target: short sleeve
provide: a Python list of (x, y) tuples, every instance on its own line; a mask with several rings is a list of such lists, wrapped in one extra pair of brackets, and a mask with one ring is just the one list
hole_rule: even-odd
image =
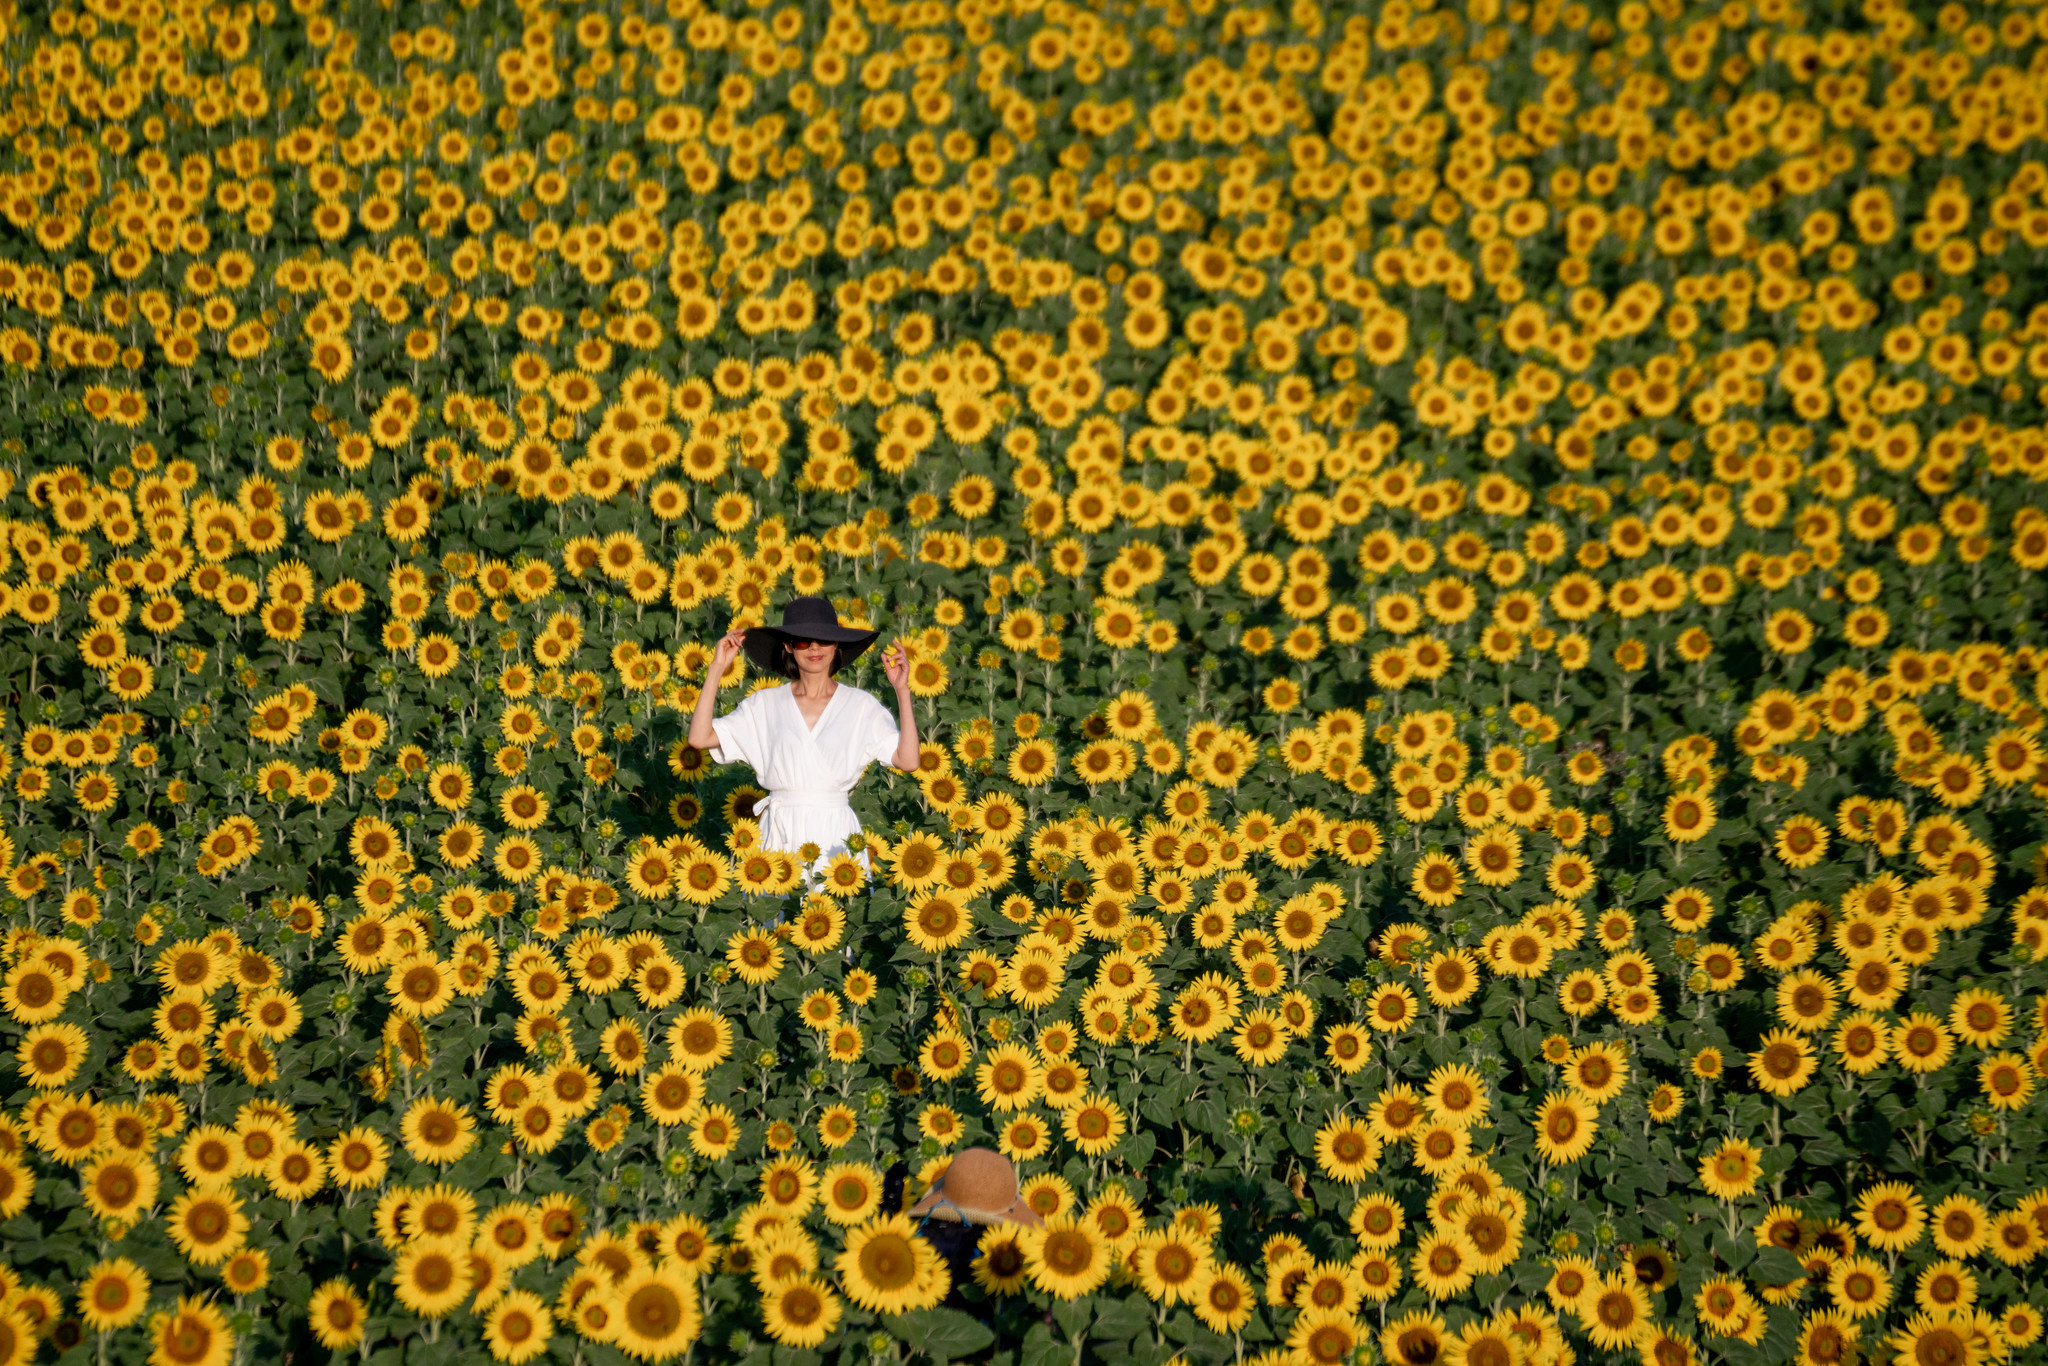
[(863, 725), (862, 743), (858, 752), (863, 760), (892, 765), (901, 737), (899, 727), (887, 708), (870, 694)]
[(714, 718), (714, 731), (719, 743), (707, 751), (717, 763), (741, 762), (757, 767), (764, 748), (762, 730), (762, 709), (755, 695), (749, 695), (725, 716)]

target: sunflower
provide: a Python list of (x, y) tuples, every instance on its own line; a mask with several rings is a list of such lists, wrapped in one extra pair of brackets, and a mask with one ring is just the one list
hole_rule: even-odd
[(467, 1191), (445, 1184), (438, 1184), (423, 1190), (414, 1189), (408, 1207), (411, 1235), (415, 1240), (435, 1242), (450, 1246), (463, 1247), (472, 1241), (475, 1227), (475, 1200)]
[(631, 1077), (643, 1071), (647, 1064), (647, 1039), (638, 1022), (628, 1019), (614, 1021), (605, 1027), (600, 1040), (600, 1051), (608, 1069), (620, 1077)]
[(541, 1249), (537, 1215), (533, 1207), (522, 1200), (497, 1206), (482, 1219), (476, 1236), (478, 1245), (484, 1247), (507, 1269), (516, 1269), (530, 1262), (540, 1255)]
[(25, 1032), (15, 1052), (19, 1073), (32, 1087), (47, 1090), (66, 1085), (83, 1066), (90, 1048), (90, 1040), (82, 1027), (67, 1023), (45, 1023), (31, 1028)]
[[(1209, 1041), (1228, 1029), (1235, 1015), (1235, 996), (1238, 988), (1235, 982), (1226, 983), (1214, 973), (1183, 988), (1174, 1001), (1171, 1012), (1171, 1028), (1174, 1037), (1198, 1043)], [(1135, 1017), (1130, 1024), (1137, 1025), (1144, 1017)]]
[(173, 1204), (167, 1218), (169, 1234), (182, 1255), (196, 1266), (217, 1266), (242, 1247), (250, 1226), (237, 1197), (228, 1191), (191, 1190), (180, 1196)]
[(826, 1106), (820, 1113), (816, 1128), (821, 1142), (829, 1149), (835, 1150), (844, 1146), (859, 1132), (859, 1118), (851, 1107), (843, 1105)]
[(720, 1245), (710, 1238), (708, 1229), (698, 1217), (686, 1213), (676, 1216), (660, 1227), (660, 1244), (675, 1265), (686, 1271), (701, 1272), (714, 1264), (721, 1251)]
[(1845, 1069), (1855, 1075), (1867, 1075), (1881, 1066), (1891, 1055), (1891, 1031), (1882, 1019), (1866, 1011), (1859, 1011), (1844, 1018), (1831, 1037), (1831, 1048)]
[(733, 1032), (731, 1022), (710, 1009), (697, 1008), (684, 1013), (671, 1024), (667, 1037), (672, 1050), (673, 1064), (700, 1075), (709, 1071), (732, 1054)]
[(1999, 1326), (2008, 1344), (2015, 1347), (2032, 1346), (2042, 1336), (2043, 1324), (2040, 1311), (2030, 1304), (2022, 1301), (2007, 1306), (1999, 1321)]
[(484, 832), (481, 827), (470, 821), (458, 819), (443, 830), (436, 843), (437, 856), (448, 866), (458, 870), (470, 867), (483, 854)]
[(1512, 829), (1494, 829), (1483, 833), (1466, 847), (1464, 857), (1476, 880), (1487, 887), (1504, 887), (1514, 882), (1522, 870), (1522, 844), (1519, 832)]
[(737, 932), (729, 941), (725, 955), (726, 962), (736, 976), (749, 985), (762, 985), (774, 981), (781, 973), (786, 958), (775, 935), (758, 930)]
[(815, 897), (806, 903), (794, 922), (792, 936), (798, 947), (812, 954), (827, 952), (839, 946), (846, 923), (845, 911), (827, 898)]
[(674, 894), (679, 888), (677, 862), (669, 850), (658, 844), (650, 844), (635, 851), (626, 862), (627, 885), (639, 896), (649, 899), (656, 899)]
[(921, 1135), (931, 1139), (942, 1147), (949, 1147), (963, 1135), (964, 1123), (958, 1111), (947, 1105), (932, 1104), (924, 1107), (919, 1116), (918, 1126)]
[(1424, 1123), (1427, 1113), (1420, 1094), (1403, 1085), (1384, 1086), (1368, 1111), (1368, 1122), (1372, 1132), (1385, 1144), (1408, 1140)]
[(673, 1270), (640, 1266), (629, 1272), (601, 1297), (608, 1339), (630, 1355), (646, 1361), (665, 1360), (686, 1350), (701, 1332), (701, 1316), (695, 1279), (677, 1275)]
[(98, 1332), (131, 1325), (147, 1311), (151, 1286), (150, 1277), (137, 1265), (124, 1257), (98, 1263), (81, 1279), (77, 1295), (78, 1313), (87, 1326)]
[(1580, 1319), (1588, 1335), (1596, 1345), (1609, 1350), (1636, 1346), (1654, 1331), (1647, 1294), (1631, 1275), (1621, 1272), (1612, 1272), (1589, 1284), (1580, 1303)]
[[(1950, 1311), (1918, 1312), (1885, 1340), (1895, 1353), (1893, 1361), (1913, 1363), (1956, 1363), (1967, 1366), (1986, 1359), (1977, 1346), (1983, 1335), (1974, 1315)], [(1854, 1344), (1855, 1324), (1842, 1325), (1847, 1331), (1840, 1336)]]
[(1411, 1137), (1412, 1160), (1425, 1172), (1433, 1176), (1447, 1173), (1460, 1164), (1472, 1150), (1472, 1137), (1469, 1129), (1431, 1119), (1417, 1127)]
[[(1418, 825), (1428, 822), (1442, 806), (1443, 793), (1430, 781), (1402, 781), (1402, 775), (1397, 772), (1395, 779), (1397, 789), (1396, 802), (1397, 813), (1404, 821)], [(1444, 857), (1433, 854), (1432, 859)]]
[(1564, 975), (1560, 980), (1558, 994), (1561, 1006), (1568, 1015), (1583, 1019), (1599, 1010), (1606, 1000), (1607, 984), (1603, 975), (1591, 969), (1579, 969)]
[(552, 1317), (544, 1300), (530, 1291), (515, 1288), (499, 1298), (491, 1307), (484, 1324), (483, 1339), (494, 1360), (516, 1366), (545, 1352), (553, 1333)]
[(1064, 967), (1049, 954), (1040, 951), (1020, 950), (1004, 967), (999, 983), (1017, 1004), (1028, 1010), (1036, 1010), (1051, 1004), (1059, 995), (1065, 984)]
[(523, 832), (537, 829), (546, 823), (550, 808), (547, 797), (536, 788), (525, 784), (514, 784), (500, 796), (497, 807), (501, 819), (512, 828)]
[(471, 1292), (470, 1270), (466, 1257), (453, 1248), (437, 1243), (423, 1243), (406, 1247), (399, 1254), (393, 1273), (393, 1288), (398, 1300), (414, 1313), (424, 1318), (440, 1318), (456, 1309)]
[(1381, 1331), (1379, 1342), (1381, 1353), (1392, 1366), (1435, 1366), (1444, 1359), (1447, 1344), (1448, 1330), (1444, 1320), (1433, 1313), (1412, 1312), (1386, 1325)]
[(1776, 1009), (1778, 1017), (1790, 1028), (1804, 1033), (1824, 1029), (1833, 1021), (1836, 1010), (1836, 985), (1824, 974), (1811, 970), (1797, 970), (1781, 976), (1776, 992)]
[(1784, 822), (1773, 838), (1773, 851), (1778, 859), (1790, 867), (1805, 868), (1817, 864), (1826, 854), (1829, 841), (1829, 830), (1811, 816), (1797, 815)]
[(164, 1366), (222, 1366), (233, 1356), (234, 1338), (225, 1315), (210, 1302), (196, 1297), (181, 1296), (172, 1310), (152, 1316), (149, 1327), (153, 1348), (151, 1360)]
[(2002, 788), (2037, 779), (2047, 758), (2038, 740), (2028, 731), (2009, 728), (1998, 732), (1986, 743), (1984, 764), (1987, 777)]
[(1382, 1149), (1381, 1142), (1368, 1125), (1352, 1121), (1338, 1121), (1324, 1126), (1316, 1134), (1315, 1152), (1318, 1164), (1331, 1179), (1354, 1185), (1377, 1168)]
[(686, 986), (685, 973), (664, 954), (655, 954), (641, 962), (634, 970), (632, 981), (634, 994), (643, 1006), (656, 1010), (664, 1009), (680, 997)]
[(1460, 1293), (1471, 1284), (1478, 1273), (1479, 1255), (1462, 1233), (1453, 1229), (1438, 1229), (1424, 1236), (1410, 1260), (1410, 1269), (1417, 1284), (1434, 1300), (1448, 1299)]
[(1002, 1044), (990, 1050), (976, 1070), (977, 1089), (983, 1102), (999, 1111), (1014, 1111), (1032, 1103), (1042, 1092), (1043, 1071), (1029, 1049), (1017, 1044)]
[(1049, 782), (1056, 776), (1059, 766), (1059, 753), (1049, 739), (1028, 739), (1011, 751), (1007, 764), (1007, 772), (1011, 780), (1024, 787), (1039, 787)]
[(765, 1204), (782, 1211), (792, 1218), (800, 1218), (817, 1202), (820, 1179), (810, 1163), (800, 1158), (785, 1157), (765, 1164), (758, 1178), (758, 1186)]
[(803, 1348), (817, 1346), (836, 1328), (842, 1313), (839, 1299), (825, 1283), (814, 1277), (802, 1277), (781, 1281), (762, 1295), (763, 1326), (768, 1334), (778, 1342), (789, 1346)]
[[(1446, 1361), (1471, 1364), (1487, 1362), (1511, 1362), (1520, 1357), (1526, 1344), (1522, 1341), (1509, 1321), (1499, 1316), (1491, 1320), (1474, 1319), (1464, 1325), (1447, 1344)], [(1661, 1356), (1645, 1358), (1663, 1366), (1672, 1358)]]
[(868, 1219), (881, 1204), (881, 1181), (872, 1168), (860, 1163), (840, 1163), (826, 1168), (817, 1179), (824, 1216), (832, 1223), (844, 1227), (856, 1225)]
[(1965, 1194), (1957, 1193), (1947, 1197), (1935, 1206), (1928, 1216), (1934, 1247), (1946, 1258), (1968, 1258), (1983, 1250), (1989, 1241), (1988, 1213), (1979, 1202)]
[(1577, 1161), (1590, 1150), (1599, 1129), (1596, 1108), (1577, 1093), (1551, 1093), (1539, 1107), (1533, 1121), (1537, 1150), (1546, 1162), (1559, 1165)]
[(1035, 1286), (1059, 1299), (1071, 1301), (1091, 1293), (1103, 1283), (1112, 1269), (1113, 1253), (1090, 1217), (1069, 1215), (1045, 1220), (1041, 1226), (1025, 1229), (1018, 1235), (1024, 1251), (1028, 1274)]
[(1593, 1043), (1575, 1051), (1565, 1069), (1565, 1079), (1574, 1091), (1595, 1105), (1603, 1104), (1618, 1094), (1627, 1081), (1630, 1069), (1625, 1052), (1617, 1045), (1609, 1043)]
[(1915, 1280), (1915, 1303), (1924, 1310), (1937, 1311), (1968, 1307), (1975, 1302), (1977, 1295), (1976, 1275), (1958, 1261), (1943, 1260), (1922, 1268)]
[(1966, 1043), (1977, 1048), (1992, 1048), (2004, 1041), (2010, 1030), (2013, 1017), (2012, 1007), (2000, 994), (1984, 988), (1973, 988), (1958, 993), (1950, 1007), (1949, 1022), (1956, 1035)]
[(936, 954), (958, 946), (973, 929), (972, 916), (952, 895), (939, 894), (922, 897), (904, 911), (905, 934), (915, 946), (928, 953)]
[(736, 1118), (726, 1106), (713, 1105), (698, 1113), (692, 1125), (689, 1139), (692, 1150), (708, 1160), (717, 1161), (727, 1156), (737, 1144), (740, 1136)]
[(990, 1227), (982, 1234), (971, 1270), (975, 1283), (991, 1294), (1012, 1295), (1020, 1293), (1029, 1281), (1028, 1259), (1023, 1246), (1021, 1226), (1006, 1223)]
[(476, 1145), (475, 1118), (462, 1106), (448, 1100), (421, 1099), (408, 1107), (401, 1123), (401, 1135), (408, 1151), (416, 1161), (444, 1167), (460, 1159)]
[(1404, 1274), (1400, 1263), (1391, 1252), (1366, 1251), (1354, 1257), (1351, 1265), (1364, 1300), (1383, 1305), (1399, 1291)]
[(1863, 1012), (1890, 1008), (1904, 991), (1908, 981), (1908, 972), (1905, 966), (1881, 950), (1851, 958), (1844, 985), (1848, 999)]
[(540, 847), (534, 840), (521, 836), (510, 836), (499, 839), (493, 854), (492, 866), (503, 878), (515, 883), (523, 883), (531, 879), (540, 871), (542, 859)]
[(1753, 1192), (1761, 1174), (1761, 1154), (1753, 1145), (1740, 1138), (1724, 1138), (1715, 1148), (1700, 1159), (1697, 1169), (1702, 1186), (1713, 1196), (1724, 1201), (1736, 1199)]
[(1351, 1361), (1366, 1338), (1365, 1330), (1347, 1313), (1323, 1309), (1310, 1309), (1297, 1316), (1289, 1332), (1287, 1343), (1292, 1360), (1319, 1366), (1334, 1366)]
[(917, 1236), (910, 1219), (894, 1214), (854, 1228), (835, 1264), (847, 1294), (864, 1308), (885, 1314), (930, 1307), (944, 1298), (951, 1284), (946, 1264), (929, 1242)]
[(1667, 800), (1663, 815), (1663, 828), (1666, 838), (1679, 843), (1692, 843), (1704, 838), (1717, 821), (1718, 813), (1716, 805), (1710, 797), (1697, 793), (1676, 793)]
[(1196, 1239), (1177, 1227), (1142, 1234), (1123, 1254), (1123, 1264), (1152, 1300), (1165, 1305), (1199, 1300), (1203, 1283), (1211, 1271), (1211, 1256), (1205, 1240)]
[(1575, 901), (1589, 894), (1594, 887), (1595, 871), (1592, 862), (1581, 853), (1561, 852), (1553, 855), (1546, 870), (1546, 885), (1558, 896)]
[(1089, 1157), (1099, 1156), (1113, 1149), (1125, 1134), (1127, 1126), (1124, 1111), (1116, 1102), (1099, 1093), (1089, 1092), (1081, 1097), (1079, 1103), (1066, 1108), (1061, 1117), (1062, 1129), (1068, 1141)]
[(949, 1081), (964, 1072), (972, 1057), (969, 1042), (956, 1031), (944, 1028), (935, 1030), (927, 1036), (919, 1051), (919, 1065), (926, 1075), (937, 1081)]
[(2020, 1110), (2034, 1095), (2034, 1066), (2018, 1053), (1994, 1053), (1976, 1066), (1976, 1082), (1985, 1095), (1985, 1103), (1997, 1110)]
[(2039, 1256), (2044, 1244), (2043, 1234), (2029, 1215), (2014, 1209), (1994, 1217), (1991, 1224), (1989, 1244), (1991, 1252), (2003, 1263), (2014, 1266), (2024, 1265)]
[(934, 838), (913, 834), (895, 846), (891, 860), (891, 879), (898, 886), (910, 892), (921, 892), (939, 882), (944, 849)]
[(1319, 1261), (1309, 1264), (1305, 1272), (1296, 1278), (1292, 1298), (1295, 1305), (1303, 1310), (1333, 1309), (1346, 1313), (1354, 1313), (1363, 1297), (1363, 1287), (1351, 1265)]
[(112, 1113), (89, 1097), (62, 1097), (42, 1108), (38, 1117), (39, 1138), (42, 1145), (59, 1161), (68, 1165), (79, 1165), (109, 1147)]
[(436, 805), (451, 812), (463, 810), (469, 803), (474, 787), (469, 771), (465, 766), (453, 763), (443, 763), (434, 768), (427, 778), (428, 792)]
[(1250, 1012), (1244, 1016), (1233, 1038), (1233, 1050), (1241, 1059), (1255, 1066), (1266, 1066), (1278, 1061), (1284, 1054), (1290, 1040), (1288, 1032), (1273, 1012), (1261, 1010)]
[(1026, 1114), (1007, 1119), (999, 1129), (997, 1147), (1004, 1155), (1021, 1162), (1041, 1156), (1049, 1145), (1050, 1134), (1047, 1122), (1035, 1114)]
[(1826, 1279), (1828, 1292), (1838, 1310), (1854, 1320), (1881, 1314), (1893, 1298), (1893, 1285), (1883, 1263), (1874, 1258), (1859, 1255), (1842, 1258), (1829, 1268)]
[(101, 1220), (132, 1220), (137, 1214), (155, 1203), (159, 1186), (159, 1173), (156, 1164), (148, 1159), (119, 1154), (99, 1158), (88, 1164), (80, 1176), (86, 1206)]
[(1477, 991), (1479, 984), (1478, 959), (1467, 949), (1452, 949), (1437, 953), (1424, 964), (1422, 970), (1425, 991), (1432, 1005), (1442, 1009), (1460, 1005)]
[(1759, 1048), (1749, 1055), (1748, 1068), (1751, 1077), (1759, 1089), (1774, 1096), (1788, 1096), (1803, 1088), (1813, 1076), (1817, 1065), (1815, 1055), (1803, 1034), (1785, 1030), (1773, 1030), (1765, 1035)]
[(245, 1248), (230, 1258), (221, 1271), (223, 1283), (237, 1296), (252, 1294), (269, 1284), (270, 1270), (268, 1254), (260, 1249)]
[(1461, 1064), (1447, 1064), (1434, 1069), (1428, 1081), (1425, 1093), (1433, 1118), (1456, 1127), (1467, 1128), (1484, 1120), (1489, 1103), (1485, 1084), (1477, 1072)]
[(416, 1020), (425, 1020), (447, 1009), (455, 997), (455, 975), (451, 967), (429, 952), (413, 956), (393, 965), (384, 985), (394, 1009)]
[(1412, 991), (1400, 983), (1384, 983), (1374, 989), (1368, 998), (1366, 1008), (1366, 1021), (1374, 1030), (1391, 1033), (1401, 1032), (1412, 1026), (1416, 1020), (1418, 1004)]

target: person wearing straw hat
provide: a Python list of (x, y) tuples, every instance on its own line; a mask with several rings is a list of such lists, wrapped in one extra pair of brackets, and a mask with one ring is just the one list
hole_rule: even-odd
[[(827, 598), (801, 595), (787, 603), (780, 625), (735, 628), (720, 639), (690, 722), (688, 741), (718, 761), (749, 764), (769, 794), (754, 803), (763, 848), (796, 853), (809, 843), (820, 852), (805, 867), (808, 882), (832, 856), (848, 851), (848, 837), (861, 831), (860, 821), (846, 798), (872, 761), (909, 771), (919, 767), (920, 750), (908, 680), (908, 657), (899, 641), (884, 654), (884, 670), (896, 696), (895, 716), (873, 695), (834, 676), (875, 642), (880, 632), (844, 626)], [(756, 690), (714, 722), (718, 680), (742, 650), (757, 669), (793, 680), (786, 686)]]
[[(954, 1307), (968, 1307), (957, 1291), (972, 1280), (972, 1268), (984, 1229), (999, 1222), (1038, 1227), (1044, 1220), (1023, 1199), (1014, 1165), (1000, 1153), (980, 1146), (961, 1149), (935, 1177), (924, 1195), (906, 1211), (921, 1235), (947, 1260), (954, 1287), (946, 1302)], [(886, 1213), (899, 1207), (909, 1165), (899, 1162), (886, 1173), (881, 1209)]]

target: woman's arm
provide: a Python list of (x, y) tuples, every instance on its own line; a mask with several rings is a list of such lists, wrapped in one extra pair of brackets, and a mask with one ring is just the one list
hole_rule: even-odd
[(695, 708), (692, 714), (687, 739), (694, 748), (708, 750), (719, 747), (719, 739), (712, 721), (716, 706), (719, 681), (741, 649), (746, 629), (741, 628), (729, 632), (718, 642)]
[(914, 698), (908, 687), (908, 659), (902, 643), (898, 641), (890, 646), (884, 657), (885, 673), (893, 687), (897, 702), (899, 737), (897, 749), (891, 761), (893, 766), (904, 771), (916, 771), (922, 759), (914, 714)]

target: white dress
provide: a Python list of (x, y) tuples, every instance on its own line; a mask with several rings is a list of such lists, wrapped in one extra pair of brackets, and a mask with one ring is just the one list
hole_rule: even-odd
[[(860, 688), (841, 682), (828, 700), (814, 728), (807, 724), (788, 684), (752, 692), (729, 713), (713, 721), (717, 744), (707, 752), (718, 762), (744, 762), (751, 766), (769, 795), (756, 803), (764, 848), (795, 853), (806, 843), (816, 843), (821, 855), (806, 866), (807, 881), (835, 854), (847, 851), (847, 837), (862, 828), (846, 797), (871, 762), (892, 763), (901, 736), (896, 720), (877, 698)], [(863, 851), (862, 862), (873, 867)]]

